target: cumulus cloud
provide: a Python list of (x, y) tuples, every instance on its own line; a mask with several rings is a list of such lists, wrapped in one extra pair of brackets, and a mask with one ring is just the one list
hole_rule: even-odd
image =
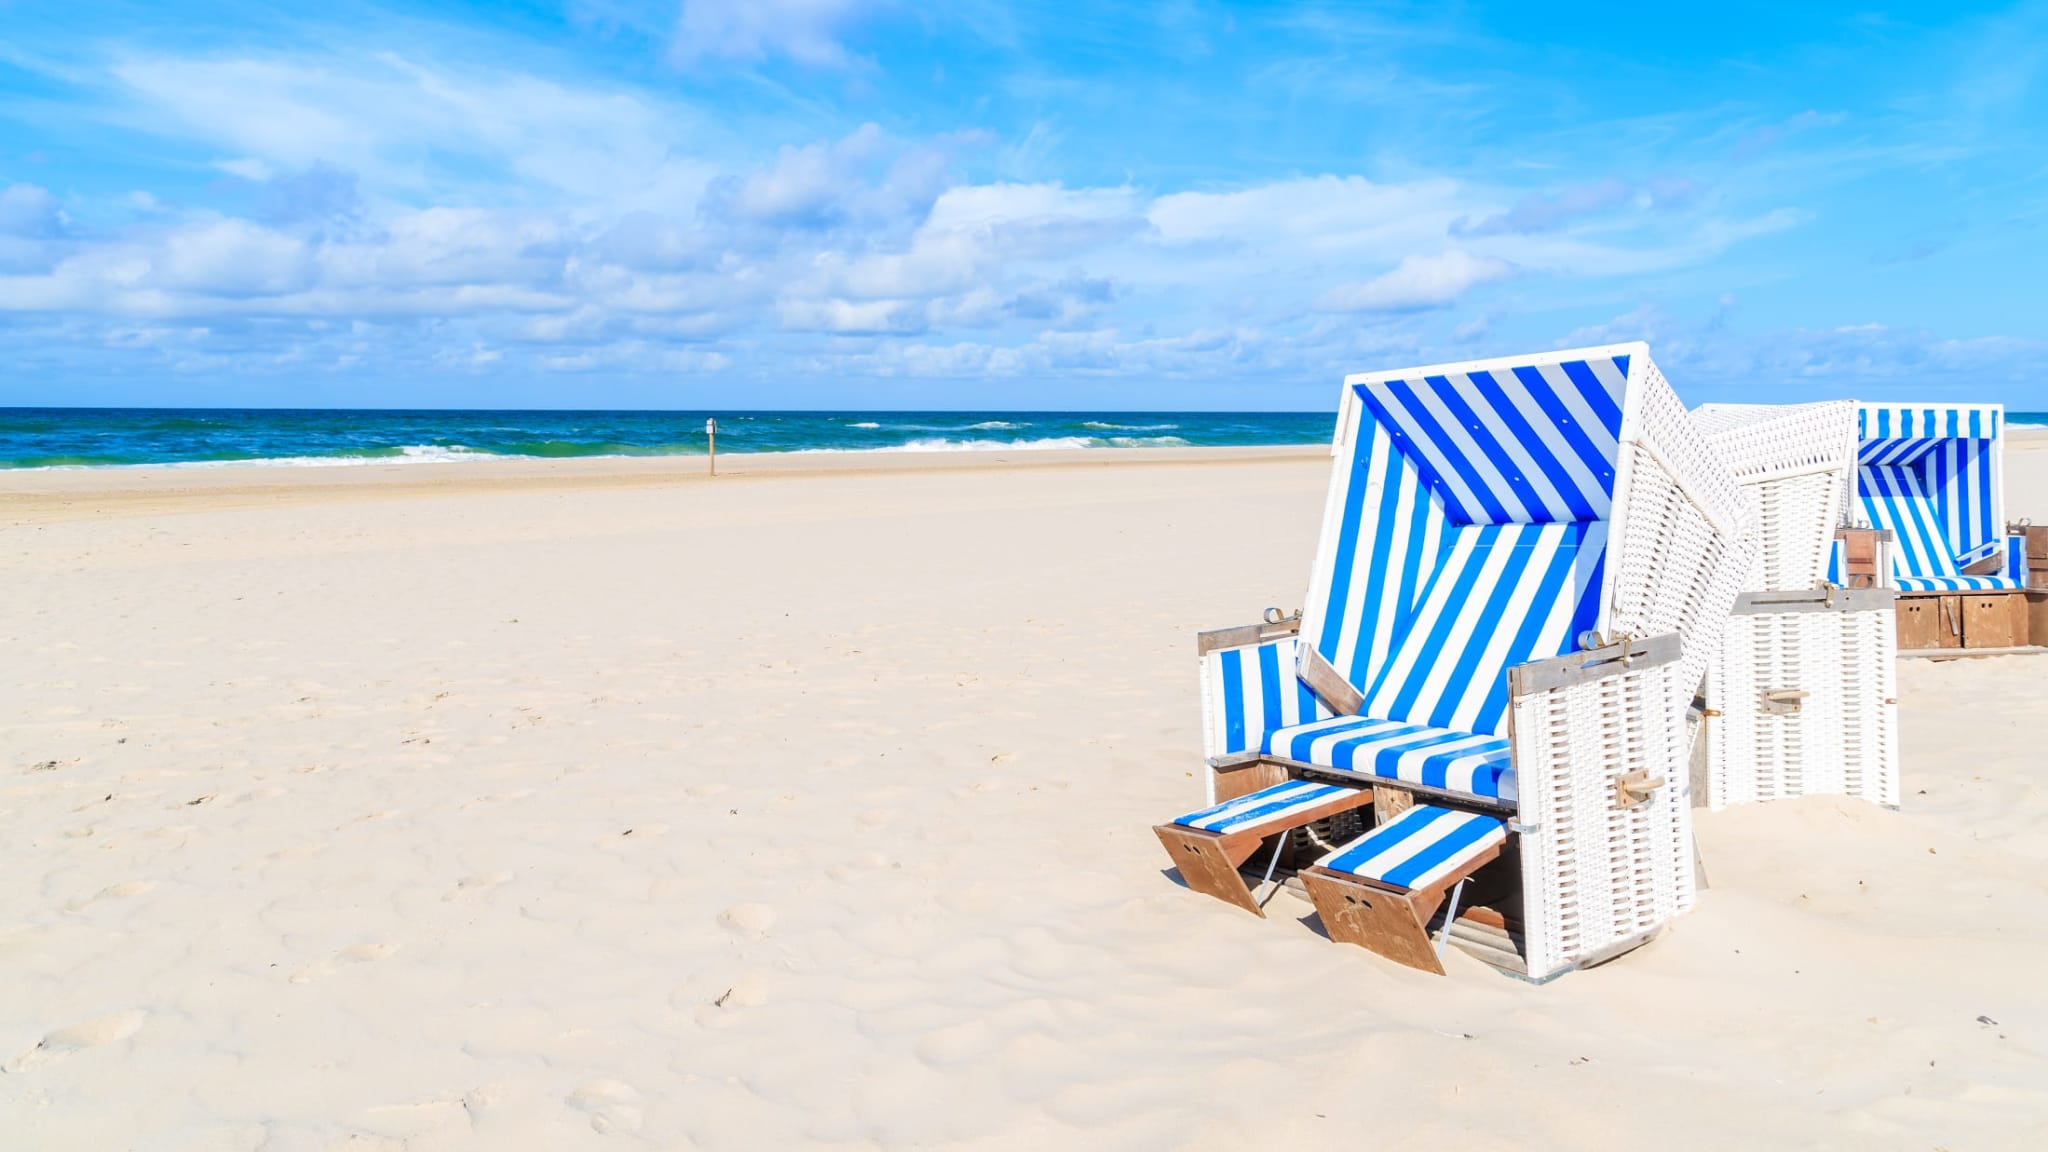
[(945, 187), (947, 156), (945, 148), (927, 145), (911, 146), (890, 139), (871, 122), (835, 142), (780, 148), (772, 164), (748, 173), (716, 177), (708, 184), (704, 199), (705, 211), (730, 220), (779, 228), (823, 228), (851, 223), (884, 224), (921, 217)]
[(1333, 312), (1409, 312), (1450, 306), (1474, 286), (1513, 275), (1514, 267), (1505, 261), (1475, 256), (1461, 249), (1450, 249), (1434, 256), (1408, 255), (1393, 269), (1366, 282), (1341, 284), (1316, 299), (1317, 310)]
[[(1573, 284), (1699, 262), (1749, 237), (1797, 223), (1797, 214), (1614, 213), (1595, 230), (1569, 226), (1594, 211), (1679, 199), (1685, 187), (1652, 183), (1533, 193), (1434, 174), (1390, 180), (1336, 172), (1192, 189), (961, 177), (1002, 171), (1002, 141), (968, 133), (905, 139), (870, 123), (823, 140), (738, 140), (694, 110), (645, 91), (561, 83), (505, 69), (459, 68), (391, 54), (293, 58), (127, 56), (110, 65), (121, 123), (183, 146), (221, 173), (204, 208), (185, 195), (81, 205), (96, 227), (72, 228), (47, 190), (23, 184), (0, 191), (0, 303), (17, 337), (33, 324), (190, 372), (255, 370), (256, 364), (401, 375), (407, 370), (663, 371), (856, 372), (936, 378), (947, 373), (1178, 378), (1228, 373), (1318, 380), (1361, 357), (1423, 357), (1425, 348), (1476, 346), (1499, 324), (1450, 312), (1477, 289), (1508, 277)], [(813, 10), (815, 28), (845, 29), (853, 7)]]

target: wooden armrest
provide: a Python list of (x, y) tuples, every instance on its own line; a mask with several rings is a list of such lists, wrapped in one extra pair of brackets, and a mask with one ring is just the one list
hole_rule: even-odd
[(1638, 641), (1627, 637), (1597, 648), (1515, 666), (1507, 671), (1511, 696), (1519, 698), (1676, 661), (1681, 657), (1681, 640), (1676, 632)]
[(1855, 589), (1837, 586), (1809, 590), (1744, 592), (1739, 595), (1733, 611), (1734, 615), (1772, 614), (1794, 612), (1837, 611), (1860, 611), (1889, 608), (1899, 595), (1892, 589), (1866, 588)]
[(1294, 616), (1274, 621), (1199, 632), (1197, 636), (1198, 656), (1222, 649), (1254, 646), (1299, 633), (1302, 619), (1298, 611)]

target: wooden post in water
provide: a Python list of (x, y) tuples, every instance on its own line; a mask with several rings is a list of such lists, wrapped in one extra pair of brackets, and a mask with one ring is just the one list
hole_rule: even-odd
[(715, 439), (717, 427), (715, 418), (707, 418), (705, 427), (709, 448), (709, 469), (711, 477), (716, 475), (716, 454)]

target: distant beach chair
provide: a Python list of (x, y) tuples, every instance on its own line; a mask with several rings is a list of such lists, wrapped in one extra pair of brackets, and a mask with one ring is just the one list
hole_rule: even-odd
[[(1298, 876), (1331, 935), (1431, 971), (1446, 937), (1503, 970), (1540, 981), (1644, 942), (1695, 899), (1685, 714), (1749, 562), (1745, 502), (1641, 344), (1348, 376), (1342, 396), (1323, 531), (1302, 614), (1201, 635), (1210, 806), (1154, 829), (1191, 888), (1257, 910), (1239, 867), (1270, 842), (1265, 874), (1315, 852)], [(1353, 840), (1342, 828), (1370, 813), (1377, 827)]]
[(1858, 409), (1859, 447), (1855, 513), (1877, 537), (1851, 531), (1833, 558), (1834, 572), (1854, 576), (1860, 552), (1875, 555), (1876, 583), (1898, 591), (1898, 648), (1905, 650), (2014, 647), (2028, 643), (2028, 553), (2025, 534), (2008, 531), (2002, 470), (2004, 413), (2001, 405), (1863, 404)]
[(1894, 808), (1900, 803), (1897, 766), (1894, 592), (1882, 588), (1845, 589), (1832, 574), (1839, 528), (1853, 503), (1857, 453), (1857, 405), (1852, 400), (1796, 405), (1702, 405), (1692, 416), (1755, 506), (1754, 558), (1707, 675), (1705, 736), (1697, 743), (1706, 781), (1695, 792), (1712, 808), (1813, 794), (1844, 794)]

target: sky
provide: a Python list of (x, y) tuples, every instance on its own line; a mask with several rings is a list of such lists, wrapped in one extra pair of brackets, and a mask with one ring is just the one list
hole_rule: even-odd
[(0, 0), (0, 405), (986, 408), (1311, 410), (1331, 407), (1345, 373), (1641, 339), (1685, 400), (1974, 399), (2048, 410), (2048, 4), (1602, 3), (1093, 4), (768, 0), (281, 4)]

